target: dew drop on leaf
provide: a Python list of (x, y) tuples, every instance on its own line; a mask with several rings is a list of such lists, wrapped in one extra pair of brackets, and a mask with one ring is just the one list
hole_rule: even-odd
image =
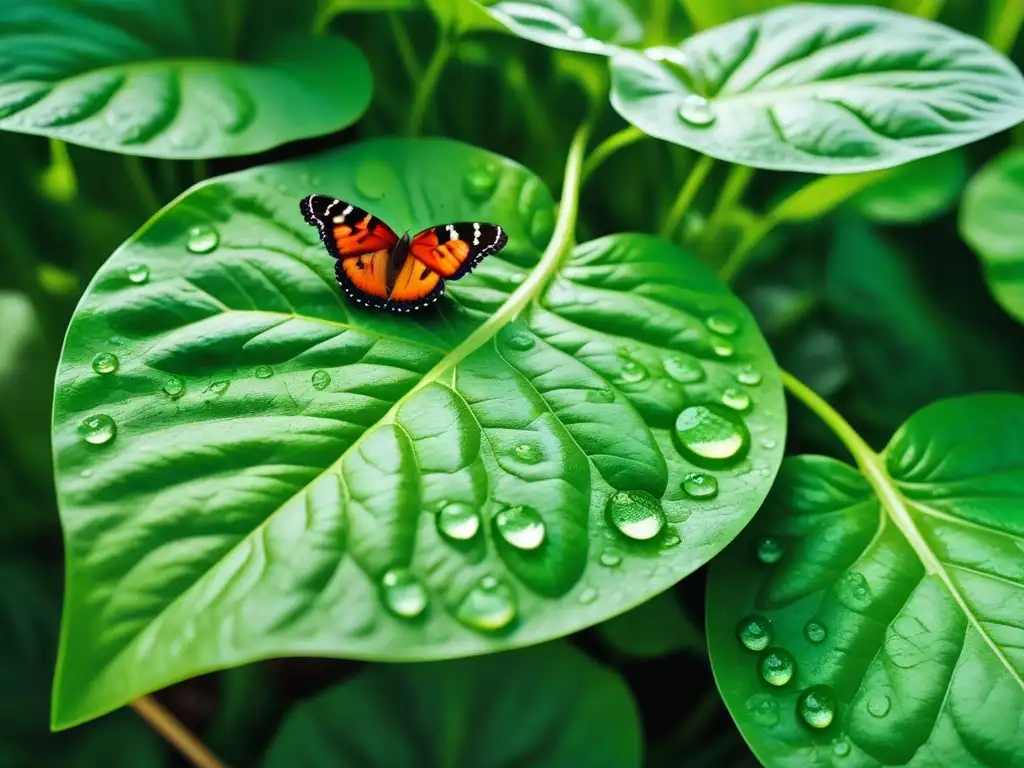
[(778, 707), (777, 703), (772, 695), (765, 693), (758, 693), (747, 699), (745, 706), (753, 721), (757, 724), (764, 727), (771, 727), (777, 725), (779, 720)]
[(701, 466), (736, 462), (743, 458), (749, 448), (750, 436), (745, 424), (735, 412), (716, 405), (692, 405), (684, 409), (677, 418), (674, 431), (677, 446), (684, 457)]
[(677, 546), (681, 543), (681, 539), (676, 531), (669, 529), (662, 539), (661, 544), (662, 549), (671, 549)]
[(488, 162), (476, 165), (469, 170), (463, 180), (463, 191), (468, 198), (478, 203), (483, 202), (490, 198), (496, 188), (501, 172), (501, 167), (497, 163)]
[(707, 317), (705, 323), (708, 329), (712, 332), (728, 336), (735, 334), (739, 328), (740, 322), (736, 316), (723, 312), (719, 312), (711, 315)]
[(774, 449), (777, 445), (777, 441), (772, 438), (767, 437), (760, 439), (760, 445), (764, 448), (768, 450)]
[(712, 350), (714, 354), (720, 358), (731, 358), (735, 353), (735, 348), (731, 341), (723, 338), (715, 337), (712, 340)]
[(535, 446), (528, 444), (520, 444), (514, 448), (515, 457), (520, 461), (531, 464), (535, 464), (541, 461), (543, 457), (542, 452)]
[(395, 569), (385, 572), (381, 582), (381, 586), (384, 605), (391, 613), (402, 618), (414, 618), (422, 614), (427, 605), (428, 597), (425, 588), (411, 573), (403, 569)]
[(839, 737), (833, 741), (832, 750), (834, 755), (838, 757), (845, 757), (849, 755), (851, 751), (851, 746), (848, 740), (843, 737)]
[(104, 375), (110, 374), (116, 372), (119, 366), (119, 361), (115, 354), (105, 352), (96, 354), (92, 361), (92, 368), (97, 374)]
[(700, 362), (693, 357), (680, 355), (673, 355), (663, 360), (663, 366), (667, 374), (676, 381), (685, 384), (695, 383), (704, 379), (705, 372)]
[(633, 384), (638, 383), (648, 378), (649, 373), (646, 367), (640, 362), (633, 360), (626, 360), (623, 364), (619, 374), (619, 379), (622, 383), (629, 384)]
[(224, 393), (228, 390), (230, 382), (223, 380), (219, 380), (212, 383), (208, 386), (206, 391), (219, 395)]
[(822, 685), (812, 687), (804, 691), (800, 696), (797, 703), (797, 712), (801, 720), (808, 726), (815, 729), (823, 729), (828, 727), (834, 720), (837, 708), (837, 701), (831, 687)]
[(273, 376), (273, 369), (269, 366), (263, 365), (255, 367), (254, 372), (255, 377), (262, 379), (266, 379)]
[(784, 552), (782, 544), (775, 537), (767, 536), (762, 538), (758, 541), (756, 550), (757, 558), (762, 564), (768, 565), (772, 565), (778, 562), (782, 559)]
[(599, 558), (601, 565), (610, 568), (618, 567), (622, 561), (622, 556), (617, 552), (611, 549), (603, 551)]
[(747, 393), (739, 389), (730, 387), (724, 390), (722, 394), (722, 403), (726, 406), (732, 409), (743, 413), (751, 408), (751, 398)]
[(765, 616), (754, 614), (745, 617), (738, 623), (736, 631), (737, 637), (742, 645), (748, 650), (756, 652), (762, 651), (768, 647), (774, 638), (774, 633), (770, 622)]
[(517, 506), (500, 511), (494, 518), (495, 527), (500, 537), (511, 546), (521, 550), (533, 550), (539, 548), (544, 540), (546, 532), (545, 524), (537, 512), (527, 507)]
[(827, 628), (823, 623), (814, 619), (810, 619), (805, 625), (803, 631), (805, 638), (810, 642), (814, 644), (818, 644), (824, 641), (827, 636)]
[(619, 491), (610, 497), (606, 505), (606, 514), (609, 521), (619, 532), (633, 540), (650, 540), (659, 534), (665, 525), (665, 516), (660, 503), (650, 494), (644, 491)]
[(709, 101), (696, 94), (690, 94), (683, 99), (678, 109), (678, 114), (681, 120), (694, 127), (707, 127), (715, 122), (716, 116)]
[(187, 248), (191, 253), (200, 254), (207, 254), (215, 250), (219, 244), (219, 235), (216, 229), (208, 225), (201, 224), (190, 227), (187, 234)]
[(459, 502), (454, 502), (444, 506), (437, 515), (437, 527), (442, 536), (452, 541), (467, 541), (475, 537), (480, 528), (481, 522), (477, 509), (471, 505)]
[(587, 402), (598, 403), (609, 403), (614, 401), (615, 397), (614, 392), (609, 389), (599, 389), (595, 390), (588, 390), (586, 396)]
[(585, 604), (593, 603), (597, 598), (598, 594), (596, 589), (592, 587), (587, 587), (579, 594), (579, 602)]
[(331, 378), (327, 371), (322, 369), (319, 369), (312, 374), (311, 381), (313, 388), (319, 391), (327, 390), (331, 383)]
[(762, 374), (756, 370), (752, 366), (748, 366), (736, 373), (736, 380), (741, 384), (752, 386), (756, 386), (760, 384), (762, 380)]
[(585, 38), (585, 34), (584, 30), (580, 27), (575, 25), (566, 30), (566, 35), (574, 40), (581, 40)]
[(686, 476), (682, 482), (682, 489), (689, 496), (696, 499), (710, 499), (715, 497), (718, 492), (718, 481), (714, 476), (703, 473), (691, 473)]
[(761, 659), (760, 664), (761, 677), (769, 684), (778, 687), (786, 685), (795, 675), (797, 666), (796, 661), (792, 654), (781, 648), (774, 648), (768, 650)]
[(467, 626), (480, 631), (489, 632), (499, 631), (507, 627), (515, 620), (517, 613), (516, 601), (512, 589), (505, 583), (492, 576), (486, 576), (472, 588), (457, 608), (455, 615), (458, 620)]
[(505, 345), (513, 350), (522, 351), (531, 349), (535, 343), (533, 338), (529, 335), (525, 333), (516, 332), (506, 335), (504, 341)]
[(892, 703), (889, 696), (884, 694), (870, 698), (867, 702), (866, 709), (873, 717), (880, 718), (884, 717), (890, 712)]
[(163, 392), (169, 396), (172, 400), (176, 400), (183, 396), (186, 390), (186, 386), (184, 380), (179, 377), (173, 376), (167, 380), (163, 388)]
[(79, 426), (79, 433), (87, 443), (94, 445), (100, 445), (108, 443), (113, 440), (116, 435), (116, 425), (112, 418), (105, 414), (95, 414), (84, 419)]
[(134, 284), (142, 284), (148, 281), (150, 274), (149, 268), (143, 264), (132, 264), (126, 268), (126, 273), (129, 281)]

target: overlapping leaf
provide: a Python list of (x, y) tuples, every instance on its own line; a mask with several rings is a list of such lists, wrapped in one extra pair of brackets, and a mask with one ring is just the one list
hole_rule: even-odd
[(917, 412), (895, 435), (881, 457), (868, 456), (872, 483), (849, 465), (825, 457), (805, 456), (787, 460), (761, 515), (712, 566), (708, 596), (708, 637), (717, 683), (734, 718), (759, 759), (772, 766), (1009, 766), (1024, 760), (1020, 731), (1024, 700), (1024, 518), (1020, 513), (1024, 490), (1024, 399), (1010, 395), (980, 395), (942, 401)]
[(0, 13), (0, 129), (54, 137), (78, 144), (148, 157), (201, 158), (255, 153), (300, 138), (330, 133), (354, 122), (368, 106), (371, 89), (370, 71), (364, 57), (351, 42), (336, 36), (312, 37), (310, 33), (316, 3), (310, 0), (294, 3), (284, 15), (272, 0), (257, 0), (251, 3), (213, 3), (202, 0), (169, 0), (155, 4), (83, 0), (74, 4), (53, 0), (35, 0), (30, 3), (3, 3)]
[[(544, 187), (520, 165), (452, 141), (379, 140), (300, 162), (249, 171), (204, 184), (163, 212), (113, 256), (96, 277), (71, 324), (58, 376), (53, 437), (70, 576), (53, 720), (61, 727), (95, 716), (147, 691), (193, 674), (271, 656), (302, 654), (404, 660), (465, 656), (540, 642), (602, 621), (666, 589), (723, 548), (763, 501), (781, 457), (785, 418), (781, 388), (771, 355), (748, 312), (698, 260), (651, 236), (622, 235), (582, 244), (546, 283), (527, 279), (552, 232), (553, 204)], [(509, 247), (450, 288), (437, 314), (417, 318), (359, 311), (343, 299), (333, 280), (334, 265), (298, 212), (298, 200), (312, 190), (341, 196), (380, 215), (399, 230), (468, 219), (498, 222), (509, 231)], [(510, 326), (509, 297), (536, 298)]]
[(1003, 130), (1024, 119), (1024, 77), (1012, 63), (980, 41), (944, 26), (881, 8), (796, 4), (725, 24), (690, 38), (675, 48), (620, 53), (613, 58), (612, 106), (627, 120), (652, 136), (678, 143), (723, 160), (763, 168), (822, 173), (851, 173), (888, 168), (964, 145)]

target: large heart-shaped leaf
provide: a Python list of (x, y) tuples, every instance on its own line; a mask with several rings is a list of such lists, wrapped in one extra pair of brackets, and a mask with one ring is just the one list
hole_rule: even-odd
[(627, 768), (641, 765), (641, 738), (638, 712), (624, 680), (565, 643), (551, 643), (538, 647), (477, 658), (412, 665), (374, 665), (352, 679), (295, 708), (272, 744), (266, 760), (266, 768), (322, 768), (417, 766), (428, 768), (457, 765), (465, 768), (506, 765), (555, 766), (579, 765), (597, 768)]
[[(743, 305), (696, 258), (650, 236), (625, 234), (583, 244), (561, 265), (566, 223), (536, 265), (552, 231), (552, 199), (532, 173), (492, 154), (454, 142), (379, 140), (298, 162), (247, 171), (199, 186), (153, 219), (100, 270), (71, 323), (58, 375), (54, 430), (58, 489), (67, 543), (69, 579), (54, 721), (71, 725), (187, 675), (275, 655), (306, 654), (401, 660), (464, 656), (540, 642), (602, 621), (666, 589), (723, 548), (761, 504), (781, 459), (785, 414), (778, 372), (755, 323)], [(373, 210), (399, 230), (468, 219), (499, 222), (510, 234), (507, 248), (450, 288), (436, 315), (420, 318), (359, 311), (336, 288), (333, 263), (299, 213), (298, 199), (317, 189)]]
[(149, 157), (202, 158), (255, 153), (289, 141), (329, 133), (354, 122), (368, 106), (371, 90), (370, 68), (359, 50), (350, 41), (334, 36), (311, 37), (315, 0), (293, 3), (286, 12), (272, 0), (221, 3), (202, 0), (167, 0), (157, 3), (111, 3), (106, 0), (81, 0), (73, 4), (56, 0), (35, 0), (30, 3), (2, 3), (0, 15), (0, 129), (54, 137), (76, 144)]
[(824, 173), (850, 173), (890, 167), (979, 140), (1024, 120), (1024, 77), (1011, 62), (978, 40), (941, 25), (880, 8), (797, 4), (707, 30), (672, 49), (620, 53), (612, 59), (612, 104), (624, 118), (648, 134), (692, 148), (719, 159), (762, 168)]
[(864, 449), (864, 476), (844, 462), (808, 455), (787, 460), (761, 515), (711, 567), (708, 592), (708, 638), (715, 675), (728, 708), (757, 756), (769, 766), (891, 766), (1018, 765), (1024, 758), (1020, 719), (1024, 710), (1024, 515), (1024, 398), (1010, 395), (980, 395), (941, 401), (918, 412), (899, 430), (880, 457)]
[(981, 258), (989, 286), (994, 296), (1004, 309), (1020, 321), (1024, 322), (1024, 229), (1021, 225), (1021, 212), (1024, 207), (1024, 149), (1011, 149), (994, 159), (973, 177), (966, 190), (960, 217), (960, 231), (965, 240)]
[[(792, 0), (680, 0), (695, 25), (700, 29), (707, 29), (742, 17), (761, 12), (787, 4)], [(919, 0), (875, 0), (872, 4), (896, 8)], [(850, 4), (863, 5), (865, 0), (826, 0), (834, 4)]]
[(623, 46), (636, 45), (643, 40), (643, 28), (633, 11), (623, 0), (500, 0), (493, 4), (485, 3), (487, 12), (514, 34), (549, 47), (611, 56)]

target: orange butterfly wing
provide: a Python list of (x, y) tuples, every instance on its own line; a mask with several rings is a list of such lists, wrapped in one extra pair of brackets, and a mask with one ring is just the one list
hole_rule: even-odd
[(410, 251), (415, 258), (445, 279), (457, 280), (467, 274), (480, 263), (482, 259), (503, 249), (507, 243), (507, 234), (500, 226), (477, 222), (462, 222), (453, 224), (435, 226), (419, 233), (411, 240)]
[(433, 304), (444, 295), (445, 285), (439, 274), (418, 259), (410, 251), (397, 275), (389, 299), (389, 307), (401, 312), (409, 312), (422, 309)]

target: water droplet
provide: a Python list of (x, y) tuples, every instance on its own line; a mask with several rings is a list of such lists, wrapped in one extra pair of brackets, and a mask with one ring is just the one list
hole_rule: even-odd
[(82, 421), (79, 427), (79, 433), (87, 443), (95, 445), (103, 445), (113, 440), (116, 435), (116, 424), (110, 416), (103, 414), (97, 414), (88, 417)]
[(604, 550), (600, 556), (600, 561), (601, 565), (611, 568), (619, 566), (622, 562), (622, 558), (620, 554), (614, 550)]
[(598, 593), (596, 589), (591, 587), (587, 587), (579, 594), (579, 603), (588, 604), (592, 603), (596, 600)]
[(760, 384), (762, 380), (762, 374), (754, 369), (751, 365), (739, 371), (736, 375), (736, 380), (741, 384), (751, 386), (755, 386)]
[(520, 461), (532, 464), (538, 463), (542, 460), (543, 456), (542, 452), (535, 446), (528, 444), (522, 444), (515, 447), (514, 452), (516, 458)]
[(600, 389), (596, 390), (588, 390), (586, 396), (587, 401), (594, 403), (609, 403), (614, 401), (615, 395), (613, 391), (609, 389)]
[(778, 445), (775, 439), (769, 437), (765, 437), (760, 440), (760, 444), (764, 449), (770, 450), (774, 449)]
[(585, 39), (586, 35), (584, 31), (581, 27), (575, 25), (570, 27), (566, 31), (566, 35), (570, 38), (574, 40), (580, 40)]
[(685, 384), (694, 383), (703, 380), (705, 376), (704, 368), (698, 360), (692, 357), (679, 355), (673, 355), (663, 360), (663, 366), (667, 374), (676, 381)]
[(757, 558), (762, 564), (769, 565), (775, 564), (782, 559), (784, 552), (782, 544), (774, 537), (766, 536), (758, 541), (756, 550)]
[(641, 363), (634, 360), (628, 360), (623, 363), (619, 376), (619, 379), (622, 383), (631, 384), (639, 383), (647, 378), (649, 374), (647, 368)]
[(735, 334), (739, 328), (740, 322), (736, 316), (725, 312), (720, 312), (711, 315), (706, 318), (705, 323), (708, 329), (712, 332), (728, 336)]
[(735, 348), (731, 341), (717, 337), (712, 337), (712, 350), (715, 355), (721, 358), (731, 358), (735, 353)]
[(96, 354), (92, 361), (92, 368), (97, 374), (104, 375), (113, 373), (117, 371), (119, 366), (119, 361), (115, 354), (105, 352)]
[(224, 380), (220, 380), (212, 383), (207, 387), (206, 391), (212, 392), (218, 395), (225, 393), (228, 390), (230, 382)]
[(814, 644), (818, 644), (824, 641), (827, 636), (827, 629), (824, 624), (816, 620), (812, 619), (805, 624), (803, 631), (805, 638), (810, 642)]
[(213, 227), (203, 224), (193, 226), (188, 230), (187, 249), (191, 252), (197, 254), (206, 254), (211, 252), (216, 249), (219, 244), (219, 234)]
[(701, 96), (694, 94), (690, 94), (683, 99), (678, 109), (678, 114), (681, 119), (688, 124), (695, 127), (704, 127), (709, 126), (715, 122), (716, 116), (709, 101)]
[(456, 541), (467, 541), (475, 537), (479, 530), (481, 524), (480, 517), (475, 507), (466, 503), (454, 502), (444, 506), (437, 515), (437, 526), (440, 533), (446, 538)]
[(509, 626), (516, 619), (517, 608), (514, 594), (508, 585), (492, 576), (483, 578), (466, 596), (455, 612), (456, 618), (464, 624), (478, 630), (488, 632), (499, 631)]
[(866, 579), (860, 572), (848, 572), (845, 577), (847, 583), (853, 591), (854, 595), (858, 598), (863, 599), (869, 597), (869, 591)]
[(502, 539), (515, 548), (523, 550), (534, 550), (541, 546), (544, 540), (546, 531), (544, 523), (538, 513), (527, 507), (517, 506), (500, 511), (495, 517), (495, 526)]
[(681, 66), (685, 66), (688, 62), (685, 54), (677, 48), (669, 46), (657, 46), (646, 49), (644, 52), (645, 56), (651, 60), (660, 62), (671, 61)]
[(771, 685), (778, 687), (786, 685), (793, 677), (796, 671), (796, 661), (792, 654), (782, 648), (774, 648), (767, 651), (762, 658), (760, 664), (760, 670), (762, 678)]
[(489, 162), (475, 166), (468, 171), (463, 181), (463, 189), (466, 196), (477, 202), (482, 202), (491, 197), (497, 185), (501, 172), (501, 167), (497, 163)]
[(661, 543), (662, 549), (671, 549), (677, 546), (681, 543), (681, 539), (676, 531), (669, 529), (663, 537)]
[(658, 536), (665, 524), (665, 517), (660, 503), (650, 494), (644, 491), (619, 491), (610, 497), (606, 505), (606, 514), (611, 524), (624, 535), (635, 540), (648, 540)]
[(759, 693), (748, 698), (745, 705), (747, 710), (754, 722), (761, 726), (768, 727), (775, 726), (779, 720), (778, 707), (777, 703), (772, 695), (765, 693)]
[(176, 400), (184, 395), (186, 388), (184, 380), (178, 377), (174, 376), (168, 379), (163, 388), (163, 392), (169, 396), (172, 400)]
[(774, 637), (773, 629), (769, 620), (765, 617), (758, 614), (753, 614), (742, 619), (737, 626), (737, 636), (742, 645), (748, 650), (757, 652), (762, 651), (770, 645)]
[(892, 704), (890, 696), (884, 695), (875, 696), (869, 699), (866, 706), (867, 710), (873, 717), (880, 718), (884, 717), (890, 712)]
[(131, 264), (126, 269), (126, 273), (129, 281), (134, 284), (142, 284), (148, 281), (150, 274), (149, 268), (143, 264)]
[(534, 346), (535, 342), (532, 336), (525, 333), (513, 333), (506, 336), (504, 340), (506, 346), (514, 350), (523, 351), (530, 349)]
[(254, 372), (255, 377), (262, 379), (266, 379), (273, 376), (273, 369), (269, 366), (263, 365), (255, 367)]
[(87, 478), (92, 476), (93, 475), (93, 471), (94, 470), (86, 468), (88, 469), (84, 469), (80, 472), (80, 476), (83, 478)]
[(750, 435), (745, 425), (735, 412), (715, 405), (698, 405), (685, 408), (676, 420), (674, 431), (677, 445), (683, 455), (698, 465), (713, 465), (738, 461), (744, 456), (749, 447)]
[(751, 398), (747, 393), (739, 389), (730, 387), (724, 390), (722, 396), (722, 403), (733, 410), (744, 412), (748, 410), (751, 406)]
[(797, 712), (804, 723), (810, 727), (817, 729), (827, 728), (834, 720), (837, 708), (836, 697), (829, 686), (815, 686), (804, 691), (799, 698), (797, 704)]
[(832, 748), (833, 754), (838, 757), (845, 757), (849, 755), (851, 751), (851, 745), (845, 738), (839, 737), (834, 740)]
[(311, 381), (312, 385), (316, 390), (321, 391), (325, 390), (331, 385), (331, 378), (327, 371), (319, 369), (312, 374)]
[(707, 499), (714, 498), (718, 492), (718, 481), (714, 476), (703, 473), (690, 473), (682, 480), (682, 489), (688, 496), (698, 499)]
[(427, 607), (428, 595), (423, 585), (409, 571), (402, 569), (396, 569), (385, 572), (381, 582), (384, 604), (391, 613), (403, 618), (414, 618), (422, 614)]

